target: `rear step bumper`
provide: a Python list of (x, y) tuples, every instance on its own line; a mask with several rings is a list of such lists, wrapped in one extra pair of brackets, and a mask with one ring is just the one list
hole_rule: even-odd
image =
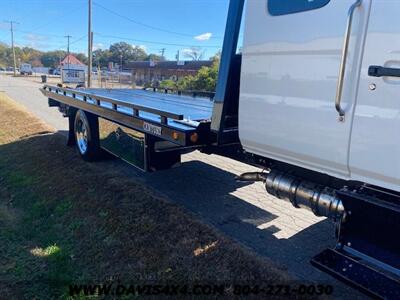
[(400, 299), (400, 285), (399, 280), (378, 271), (367, 266), (347, 255), (338, 251), (330, 249), (327, 249), (313, 258), (311, 264), (321, 270), (328, 273), (338, 279), (343, 281), (352, 286), (373, 297), (385, 299)]
[(376, 298), (391, 299), (400, 299), (400, 241), (399, 237), (400, 227), (400, 209), (399, 196), (380, 192), (372, 192), (366, 189), (354, 192), (344, 190), (336, 192), (346, 211), (339, 228), (337, 245), (334, 250), (330, 249), (326, 250), (312, 259), (311, 263), (318, 268), (326, 272)]

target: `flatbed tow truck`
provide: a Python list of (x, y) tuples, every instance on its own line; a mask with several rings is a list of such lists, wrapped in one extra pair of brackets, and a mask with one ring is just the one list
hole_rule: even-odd
[[(45, 85), (41, 90), (49, 99), (50, 106), (59, 106), (65, 115), (69, 117), (69, 144), (73, 145), (77, 141), (82, 143), (84, 138), (82, 134), (76, 135), (76, 130), (75, 116), (78, 108), (85, 112), (88, 122), (97, 117), (101, 117), (99, 124), (94, 125), (100, 133), (107, 134), (106, 138), (110, 139), (112, 135), (108, 130), (114, 131), (118, 129), (114, 134), (120, 138), (121, 132), (126, 132), (125, 138), (121, 146), (125, 147), (126, 143), (134, 143), (140, 138), (144, 148), (138, 153), (143, 157), (132, 157), (129, 161), (130, 151), (125, 153), (123, 148), (115, 153), (116, 147), (107, 150), (146, 171), (157, 170), (169, 168), (179, 163), (182, 150), (205, 146), (208, 141), (208, 135), (210, 131), (210, 124), (207, 120), (211, 118), (213, 103), (208, 99), (157, 93), (143, 90), (119, 89), (106, 90), (102, 89), (74, 89), (55, 87)], [(87, 152), (85, 158), (93, 161), (99, 153)], [(119, 127), (111, 126), (110, 121), (115, 124), (124, 125), (123, 130)], [(118, 142), (117, 137), (112, 145), (117, 146)], [(129, 135), (133, 139), (129, 141), (125, 140)], [(137, 133), (132, 133), (129, 129), (134, 129)], [(84, 148), (80, 148), (80, 153), (84, 152)], [(142, 137), (138, 132), (144, 133)], [(87, 144), (82, 146), (87, 148)]]
[[(216, 93), (213, 99), (142, 90), (122, 89), (113, 90), (84, 88), (69, 88), (45, 85), (41, 90), (48, 99), (50, 106), (57, 106), (69, 120), (69, 145), (75, 145), (83, 158), (92, 161), (100, 158), (101, 150), (109, 151), (145, 171), (154, 171), (179, 166), (181, 153), (197, 149), (205, 153), (217, 153), (264, 168), (264, 172), (243, 174), (237, 178), (243, 181), (263, 181), (268, 193), (292, 203), (294, 207), (309, 209), (317, 215), (332, 219), (336, 225), (337, 242), (335, 248), (326, 250), (311, 259), (311, 264), (375, 298), (400, 299), (400, 168), (399, 154), (400, 104), (397, 98), (400, 93), (400, 62), (395, 41), (400, 41), (400, 20), (396, 17), (400, 10), (400, 4), (393, 1), (349, 0), (247, 1), (243, 54), (236, 53), (244, 5), (244, 0), (230, 0)], [(391, 16), (392, 22), (382, 22)]]

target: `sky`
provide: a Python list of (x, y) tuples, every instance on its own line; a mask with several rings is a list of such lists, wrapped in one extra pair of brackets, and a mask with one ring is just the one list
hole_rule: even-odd
[[(226, 22), (229, 0), (92, 0), (92, 30), (94, 34), (93, 49), (107, 49), (111, 43), (122, 41), (143, 47), (149, 53), (161, 54), (163, 48), (166, 59), (174, 59), (179, 50), (181, 56), (192, 47), (200, 47), (204, 53), (204, 58), (207, 59), (216, 53), (221, 48)], [(71, 35), (70, 51), (87, 53), (88, 0), (0, 0), (1, 17), (0, 22), (0, 42), (10, 44), (10, 24), (3, 21), (15, 21), (15, 44), (19, 46), (27, 46), (46, 51), (58, 49), (66, 49), (67, 45), (66, 35)]]

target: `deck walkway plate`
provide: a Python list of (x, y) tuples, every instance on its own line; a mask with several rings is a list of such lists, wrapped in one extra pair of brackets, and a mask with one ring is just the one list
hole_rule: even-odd
[(212, 115), (213, 103), (210, 99), (199, 97), (181, 96), (173, 94), (166, 94), (150, 91), (126, 89), (82, 89), (82, 92), (90, 94), (118, 100), (124, 102), (138, 105), (176, 114), (180, 114), (183, 115), (185, 120), (191, 120), (195, 121), (206, 120), (210, 120)]

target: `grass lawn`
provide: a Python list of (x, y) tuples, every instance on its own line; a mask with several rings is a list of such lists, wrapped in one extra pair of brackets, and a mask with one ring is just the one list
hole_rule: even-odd
[(154, 279), (157, 283), (164, 282), (184, 283), (191, 282), (229, 282), (246, 280), (288, 282), (289, 278), (285, 271), (277, 268), (269, 261), (259, 258), (247, 249), (226, 238), (212, 228), (199, 222), (191, 215), (179, 207), (157, 196), (137, 181), (122, 176), (122, 172), (109, 168), (111, 162), (87, 163), (81, 160), (73, 149), (65, 146), (65, 139), (0, 92), (0, 299), (69, 298), (68, 284), (85, 283), (121, 282), (127, 284)]

